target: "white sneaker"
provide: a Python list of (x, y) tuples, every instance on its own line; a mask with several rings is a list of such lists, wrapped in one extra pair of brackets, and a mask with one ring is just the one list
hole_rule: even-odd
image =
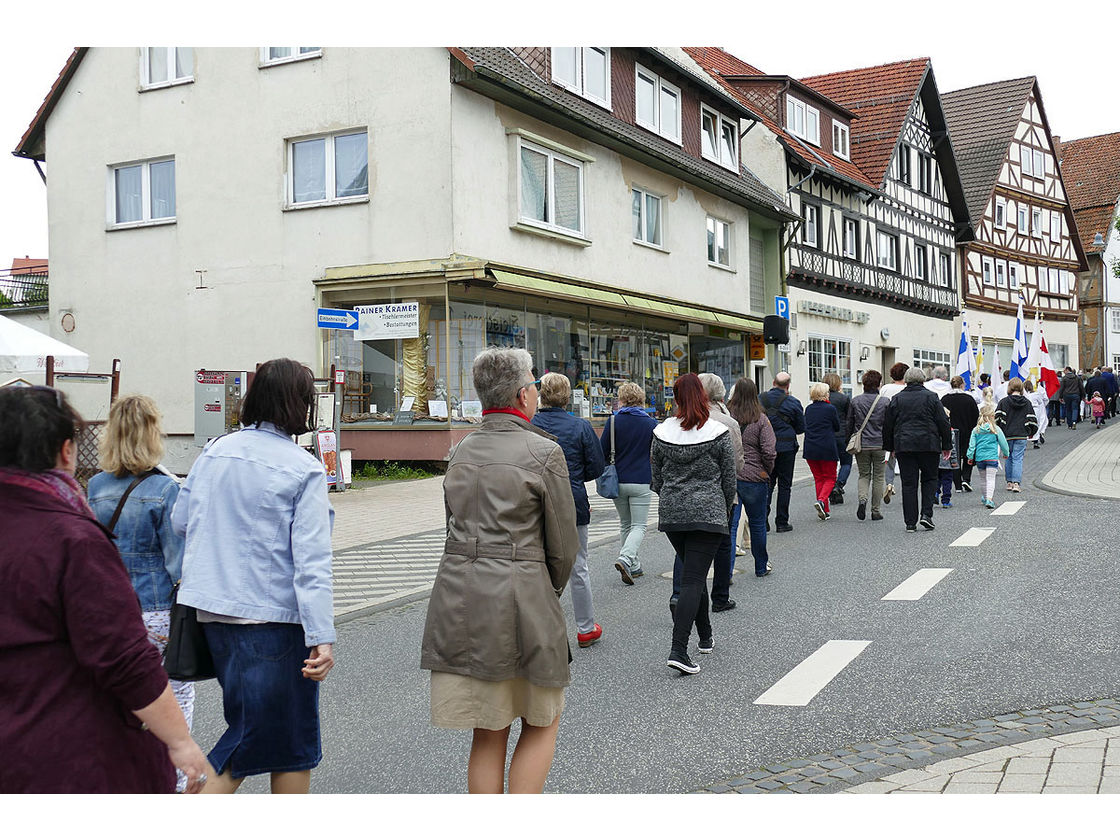
[(748, 552), (741, 546), (736, 546), (735, 556), (745, 556)]

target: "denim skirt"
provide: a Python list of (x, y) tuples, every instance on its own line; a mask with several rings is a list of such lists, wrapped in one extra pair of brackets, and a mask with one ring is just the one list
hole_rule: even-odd
[(233, 779), (268, 772), (287, 772), (307, 770), (317, 766), (322, 758), (318, 706), (318, 683), (302, 676), (301, 670), (311, 651), (304, 643), (304, 631), (300, 624), (271, 623), (246, 625), (208, 622), (202, 625), (210, 647), (223, 697), (223, 712), (228, 727), (208, 755), (208, 760), (219, 775), (228, 768)]

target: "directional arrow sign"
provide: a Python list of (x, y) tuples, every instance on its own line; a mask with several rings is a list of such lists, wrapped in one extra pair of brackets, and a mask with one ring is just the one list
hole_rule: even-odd
[(357, 330), (359, 320), (357, 312), (350, 310), (319, 308), (317, 324), (320, 329), (334, 329)]

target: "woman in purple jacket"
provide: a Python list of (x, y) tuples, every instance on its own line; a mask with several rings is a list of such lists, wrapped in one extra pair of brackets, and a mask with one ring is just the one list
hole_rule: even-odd
[(761, 577), (772, 573), (767, 550), (767, 502), (770, 484), (769, 480), (776, 458), (776, 436), (759, 400), (757, 387), (752, 380), (742, 377), (735, 384), (732, 395), (727, 405), (730, 415), (739, 423), (743, 449), (743, 459), (737, 466), (737, 493), (748, 519), (752, 555), (754, 560), (756, 576)]
[(0, 508), (3, 512), (4, 538), (0, 542), (0, 757), (0, 793), (120, 793), (174, 792), (176, 766), (187, 776), (187, 793), (198, 793), (212, 770), (193, 739), (169, 685), (158, 651), (150, 643), (128, 574), (110, 536), (95, 519), (74, 476), (77, 448), (74, 441), (81, 420), (59, 391), (52, 388), (0, 388)]

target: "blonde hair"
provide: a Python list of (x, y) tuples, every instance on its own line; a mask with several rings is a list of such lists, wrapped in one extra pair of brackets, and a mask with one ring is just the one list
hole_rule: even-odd
[(996, 408), (992, 398), (992, 393), (990, 388), (985, 388), (983, 391), (984, 400), (979, 407), (979, 416), (977, 424), (977, 428), (987, 423), (994, 432), (996, 425), (995, 414)]
[(571, 394), (571, 386), (567, 376), (553, 371), (542, 375), (540, 382), (539, 394), (541, 402), (548, 407), (562, 407), (568, 404)]
[(99, 445), (100, 465), (103, 470), (119, 477), (138, 475), (151, 469), (159, 463), (164, 451), (159, 412), (153, 400), (143, 395), (130, 395), (118, 399), (111, 407), (103, 436)]
[(830, 391), (828, 384), (823, 382), (813, 383), (810, 389), (810, 399), (813, 401), (825, 401), (828, 399)]
[(623, 382), (618, 388), (618, 395), (619, 401), (622, 406), (641, 406), (645, 404), (645, 393), (643, 389), (634, 382)]
[(828, 386), (830, 391), (840, 391), (842, 388), (842, 381), (839, 375), (834, 372), (829, 372), (822, 377), (822, 381)]

